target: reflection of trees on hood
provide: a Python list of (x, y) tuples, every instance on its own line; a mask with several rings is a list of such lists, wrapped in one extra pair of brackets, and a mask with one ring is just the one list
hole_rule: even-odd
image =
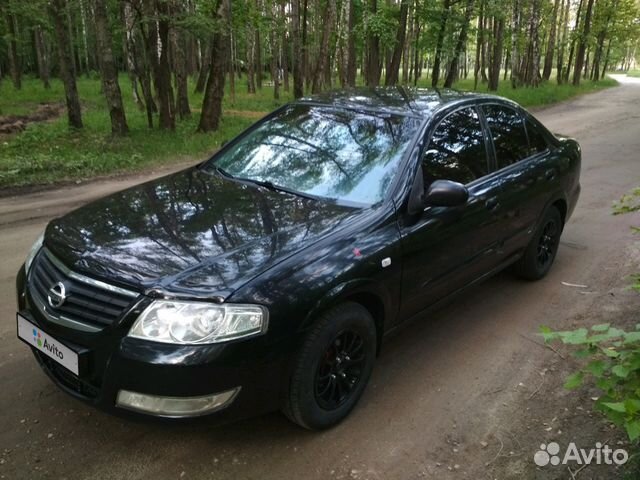
[(364, 181), (368, 175), (376, 176), (372, 188), (377, 189), (389, 182), (395, 172), (393, 168), (385, 168), (402, 154), (415, 130), (418, 122), (414, 119), (395, 115), (373, 114), (348, 110), (335, 110), (325, 107), (303, 106), (299, 105), (286, 110), (276, 118), (261, 126), (218, 161), (221, 166), (238, 176), (265, 180), (297, 190), (335, 198), (346, 197)]
[[(235, 252), (227, 259), (238, 270), (252, 264), (256, 255), (266, 258), (273, 258), (295, 237), (296, 242), (327, 227), (326, 220), (337, 221), (343, 209), (329, 204), (316, 208), (310, 208), (317, 202), (292, 195), (284, 195), (196, 171), (192, 171), (164, 178), (114, 195), (71, 214), (72, 218), (54, 223), (54, 228), (80, 252), (92, 252), (94, 258), (119, 254), (132, 256), (153, 270), (155, 265), (172, 266), (179, 269), (228, 252)], [(241, 248), (249, 243), (253, 248)], [(228, 263), (223, 269), (228, 273)]]

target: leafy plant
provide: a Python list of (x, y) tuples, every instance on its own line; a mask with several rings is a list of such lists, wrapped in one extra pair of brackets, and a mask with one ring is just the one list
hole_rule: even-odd
[(541, 332), (546, 342), (558, 340), (565, 344), (575, 346), (579, 349), (573, 354), (579, 358), (588, 358), (589, 362), (577, 372), (569, 376), (565, 383), (565, 388), (574, 389), (580, 386), (588, 379), (592, 379), (595, 385), (602, 393), (596, 403), (596, 409), (605, 414), (609, 420), (625, 429), (631, 442), (640, 438), (640, 324), (636, 325), (635, 330), (630, 332), (614, 327), (609, 324), (600, 324), (589, 328), (581, 328), (570, 331), (553, 331), (548, 327), (541, 327)]
[[(574, 354), (578, 358), (588, 358), (589, 362), (578, 371), (569, 376), (564, 384), (566, 389), (576, 389), (588, 379), (592, 379), (595, 385), (602, 393), (596, 403), (596, 409), (602, 412), (615, 424), (624, 428), (630, 440), (634, 441), (640, 438), (640, 324), (635, 325), (635, 330), (630, 332), (614, 327), (607, 323), (569, 331), (552, 331), (549, 327), (541, 326), (541, 332), (546, 342), (558, 341), (578, 348)], [(640, 188), (636, 188), (614, 204), (614, 214), (622, 214), (640, 210)], [(632, 288), (640, 291), (640, 273), (632, 276)], [(635, 233), (639, 232), (640, 228), (634, 227)]]

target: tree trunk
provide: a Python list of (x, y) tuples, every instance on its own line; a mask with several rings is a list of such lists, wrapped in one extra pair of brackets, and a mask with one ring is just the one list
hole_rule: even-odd
[(556, 32), (560, 25), (558, 25), (558, 11), (562, 6), (560, 0), (555, 0), (552, 12), (552, 18), (550, 26), (549, 38), (548, 40), (543, 72), (542, 76), (545, 81), (548, 81), (551, 75), (553, 64), (553, 57), (555, 48), (556, 36)]
[(419, 8), (418, 0), (416, 0), (416, 11), (414, 27), (415, 36), (414, 41), (414, 56), (413, 60), (414, 78), (414, 84), (416, 86), (418, 81), (421, 76), (420, 54), (420, 40), (421, 28), (420, 17), (418, 13), (418, 6)]
[(479, 13), (477, 25), (478, 25), (476, 37), (476, 47), (474, 69), (474, 90), (477, 89), (479, 79), (480, 63), (480, 55), (482, 47), (484, 34), (483, 25), (484, 20), (485, 0), (481, 0), (480, 3)]
[(581, 74), (585, 59), (585, 54), (587, 47), (591, 23), (591, 18), (594, 0), (588, 0), (584, 23), (582, 32), (580, 36), (579, 43), (574, 70), (573, 83), (574, 86), (578, 86), (580, 83)]
[[(572, 66), (575, 49), (576, 39), (575, 41), (575, 37), (571, 42), (567, 67), (564, 73), (563, 79), (564, 83), (568, 83), (569, 79), (570, 71)], [(581, 15), (583, 4), (583, 0), (580, 0), (579, 3), (576, 15), (575, 23), (573, 32), (577, 32), (579, 30)]]
[(564, 55), (566, 47), (568, 31), (568, 19), (570, 3), (570, 0), (566, 0), (563, 9), (560, 22), (558, 28), (562, 28), (562, 37), (560, 42), (558, 46), (557, 61), (557, 84), (560, 85), (563, 83), (563, 71)]
[(295, 99), (302, 97), (304, 94), (304, 82), (302, 64), (301, 39), (300, 36), (300, 13), (299, 9), (300, 5), (300, 0), (291, 0), (292, 32), (292, 46), (293, 50), (292, 63), (293, 85), (293, 91)]
[(488, 82), (488, 77), (486, 71), (486, 67), (488, 62), (488, 58), (490, 54), (489, 49), (488, 35), (485, 33), (489, 31), (489, 18), (488, 9), (485, 9), (485, 14), (483, 18), (483, 24), (482, 28), (484, 33), (481, 47), (480, 60), (480, 70), (481, 78), (482, 82)]
[(511, 56), (511, 82), (512, 88), (516, 88), (521, 84), (520, 73), (520, 51), (518, 39), (520, 32), (521, 25), (520, 18), (520, 0), (514, 0), (514, 4), (512, 14), (512, 33)]
[(108, 107), (111, 121), (111, 126), (112, 134), (120, 136), (127, 135), (129, 131), (123, 106), (121, 92), (118, 80), (118, 73), (112, 49), (112, 36), (107, 13), (106, 0), (94, 0), (96, 32), (96, 40), (102, 76), (102, 84)]
[[(273, 87), (273, 94), (275, 100), (279, 99), (280, 76), (278, 70), (278, 58), (279, 48), (277, 36), (275, 29), (271, 29), (269, 33), (269, 46), (271, 54), (270, 65), (269, 63)], [(271, 12), (272, 15), (275, 12)]]
[[(289, 81), (289, 45), (287, 35), (287, 29), (282, 27), (281, 46), (281, 65), (283, 73), (283, 88), (285, 92), (289, 92), (290, 88)], [(286, 21), (287, 17), (286, 10), (286, 6), (287, 0), (281, 0), (280, 8), (280, 17), (284, 25), (286, 26)]]
[[(175, 120), (173, 100), (173, 91), (171, 83), (171, 71), (169, 59), (169, 10), (167, 0), (155, 0), (155, 7), (158, 14), (157, 29), (160, 54), (158, 59), (156, 54), (152, 54), (154, 69), (154, 74), (159, 106), (159, 128), (169, 130), (175, 130)], [(156, 22), (153, 22), (150, 28), (155, 29)]]
[(432, 87), (437, 87), (439, 79), (441, 63), (442, 51), (446, 29), (451, 5), (451, 0), (444, 0), (436, 43), (434, 62), (432, 72)]
[(58, 54), (58, 65), (60, 76), (64, 85), (69, 126), (76, 128), (83, 128), (81, 110), (71, 56), (70, 52), (67, 48), (69, 44), (69, 33), (67, 28), (65, 11), (66, 9), (65, 0), (51, 0), (49, 7), (49, 12), (54, 24)]
[(230, 100), (232, 105), (235, 105), (236, 95), (235, 83), (236, 71), (235, 40), (233, 34), (233, 28), (231, 20), (231, 9), (229, 9), (229, 21), (228, 25), (229, 31), (229, 59), (227, 63), (228, 64), (229, 84), (229, 94)]
[[(206, 83), (210, 67), (211, 53), (212, 45), (210, 41), (206, 46), (204, 55), (202, 58), (201, 67), (199, 71), (198, 76), (196, 83), (195, 90), (193, 90), (197, 93), (203, 93)], [(251, 67), (251, 65), (248, 66)]]
[(313, 77), (312, 88), (312, 93), (317, 93), (321, 91), (325, 82), (325, 75), (328, 68), (328, 63), (329, 43), (333, 25), (336, 5), (335, 0), (327, 0), (327, 6), (325, 14), (323, 18), (323, 27), (320, 48), (318, 55), (317, 63)]
[(604, 78), (606, 74), (609, 64), (610, 53), (612, 40), (613, 39), (609, 38), (607, 50), (601, 74), (601, 78)]
[[(380, 58), (379, 35), (369, 27), (367, 34), (367, 52), (368, 56), (366, 70), (366, 84), (370, 87), (375, 87), (379, 85), (381, 73), (380, 62)], [(369, 8), (369, 14), (373, 16), (377, 14), (377, 0), (369, 0), (368, 4)]]
[(500, 73), (500, 69), (502, 62), (503, 36), (504, 28), (504, 19), (502, 18), (498, 19), (494, 17), (494, 26), (493, 33), (494, 39), (492, 56), (489, 70), (488, 87), (489, 91), (496, 91), (498, 88)]
[[(247, 62), (247, 92), (250, 94), (256, 94), (255, 71), (255, 33), (249, 32), (248, 35)], [(210, 69), (210, 61), (211, 55), (210, 53), (207, 68)]]
[(8, 50), (9, 64), (9, 69), (12, 81), (15, 89), (21, 89), (22, 83), (22, 75), (21, 62), (18, 54), (17, 43), (17, 23), (16, 18), (12, 13), (8, 13), (6, 22), (8, 27), (9, 35), (9, 46)]
[[(84, 0), (80, 0), (78, 3), (80, 11), (80, 26), (82, 33), (82, 49), (83, 59), (85, 67), (85, 74), (88, 79), (89, 77), (90, 64), (89, 61), (89, 46), (87, 30), (87, 15), (86, 11), (87, 9)], [(99, 50), (100, 48), (96, 43), (96, 46)], [(97, 25), (96, 28), (97, 31)], [(97, 43), (97, 37), (96, 40)]]
[[(190, 117), (191, 113), (188, 96), (187, 69), (187, 60), (185, 56), (184, 43), (184, 36), (174, 28), (171, 28), (170, 33), (171, 50), (173, 63), (176, 91), (176, 98), (175, 109), (180, 119), (185, 119)], [(178, 1), (175, 5), (179, 5)]]
[(540, 46), (539, 29), (541, 9), (541, 0), (533, 0), (532, 11), (529, 32), (529, 42), (527, 62), (524, 78), (527, 85), (537, 87), (540, 79)]
[(50, 89), (50, 76), (49, 57), (41, 27), (37, 26), (34, 30), (34, 40), (37, 60), (38, 74), (43, 83), (45, 89)]
[[(143, 43), (140, 39), (142, 35), (138, 33), (141, 27), (139, 23), (135, 21), (133, 9), (131, 3), (123, 2), (122, 4), (124, 22), (126, 33), (127, 61), (129, 73), (132, 84), (134, 94), (134, 98), (141, 108), (146, 109), (147, 123), (149, 128), (153, 128), (153, 113), (157, 110), (151, 89), (151, 84), (149, 64)], [(141, 101), (136, 88), (137, 82), (139, 80), (145, 102)]]
[[(254, 40), (255, 38), (254, 53), (254, 59), (256, 78), (256, 85), (257, 89), (262, 89), (263, 65), (262, 57), (261, 36), (259, 25), (256, 25), (255, 27)], [(262, 6), (260, 0), (256, 0), (255, 3), (257, 11), (262, 15)]]
[(308, 90), (310, 87), (309, 62), (308, 28), (307, 14), (308, 10), (308, 0), (303, 0), (302, 9), (302, 30), (301, 37), (302, 59), (302, 75), (307, 88)]
[[(204, 96), (198, 130), (200, 132), (208, 132), (218, 130), (222, 112), (222, 101), (224, 93), (224, 87), (226, 67), (228, 56), (229, 38), (226, 29), (220, 29), (214, 36), (212, 44), (212, 55), (210, 63), (210, 70)], [(216, 14), (219, 21), (224, 20), (229, 14), (230, 5), (226, 2), (230, 0), (217, 0), (216, 5)]]
[(405, 49), (405, 43), (409, 0), (401, 0), (399, 25), (396, 34), (396, 42), (386, 75), (385, 80), (385, 86), (395, 85), (398, 81), (400, 64), (403, 52)]
[(596, 52), (594, 56), (594, 61), (592, 73), (592, 80), (597, 81), (601, 78), (600, 71), (600, 66), (602, 61), (602, 57), (604, 53), (604, 44), (608, 34), (610, 24), (612, 19), (612, 15), (617, 9), (618, 2), (619, 1), (615, 0), (612, 6), (612, 10), (609, 10), (606, 17), (605, 24), (601, 29), (598, 35), (597, 46)]
[[(459, 59), (463, 51), (467, 41), (467, 34), (470, 22), (473, 15), (474, 5), (474, 0), (467, 0), (464, 19), (461, 28), (455, 49), (444, 84), (444, 88), (451, 88), (454, 82), (458, 77), (458, 69)], [(500, 49), (499, 53), (501, 56), (502, 47), (500, 39)], [(500, 62), (498, 62), (498, 76), (499, 74), (499, 70)]]
[(356, 37), (355, 29), (356, 25), (355, 12), (355, 0), (347, 0), (349, 2), (348, 9), (347, 49), (346, 84), (350, 87), (355, 87), (356, 82), (357, 70), (356, 47), (355, 43)]

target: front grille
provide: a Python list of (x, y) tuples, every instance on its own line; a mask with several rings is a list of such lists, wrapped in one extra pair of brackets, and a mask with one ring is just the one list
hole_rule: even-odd
[[(99, 331), (117, 321), (131, 306), (138, 294), (134, 292), (107, 284), (78, 274), (69, 270), (44, 247), (34, 260), (30, 271), (29, 290), (36, 307), (47, 320), (57, 323), (87, 331)], [(48, 300), (50, 288), (59, 283), (63, 284), (66, 297), (63, 304), (57, 307), (53, 307)]]

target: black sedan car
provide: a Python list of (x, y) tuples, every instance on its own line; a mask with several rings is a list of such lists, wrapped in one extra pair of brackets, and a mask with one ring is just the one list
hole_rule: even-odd
[(555, 136), (520, 106), (498, 97), (446, 91), (395, 88), (329, 93), (288, 104), (262, 119), (199, 166), (122, 191), (90, 204), (51, 222), (18, 273), (18, 337), (29, 345), (43, 369), (56, 384), (71, 395), (110, 411), (169, 418), (210, 415), (227, 419), (280, 409), (295, 423), (310, 429), (326, 428), (342, 420), (357, 403), (366, 386), (384, 337), (406, 321), (421, 317), (456, 294), (510, 265), (519, 276), (532, 280), (543, 278), (554, 261), (563, 227), (578, 200), (581, 151), (575, 140)]

